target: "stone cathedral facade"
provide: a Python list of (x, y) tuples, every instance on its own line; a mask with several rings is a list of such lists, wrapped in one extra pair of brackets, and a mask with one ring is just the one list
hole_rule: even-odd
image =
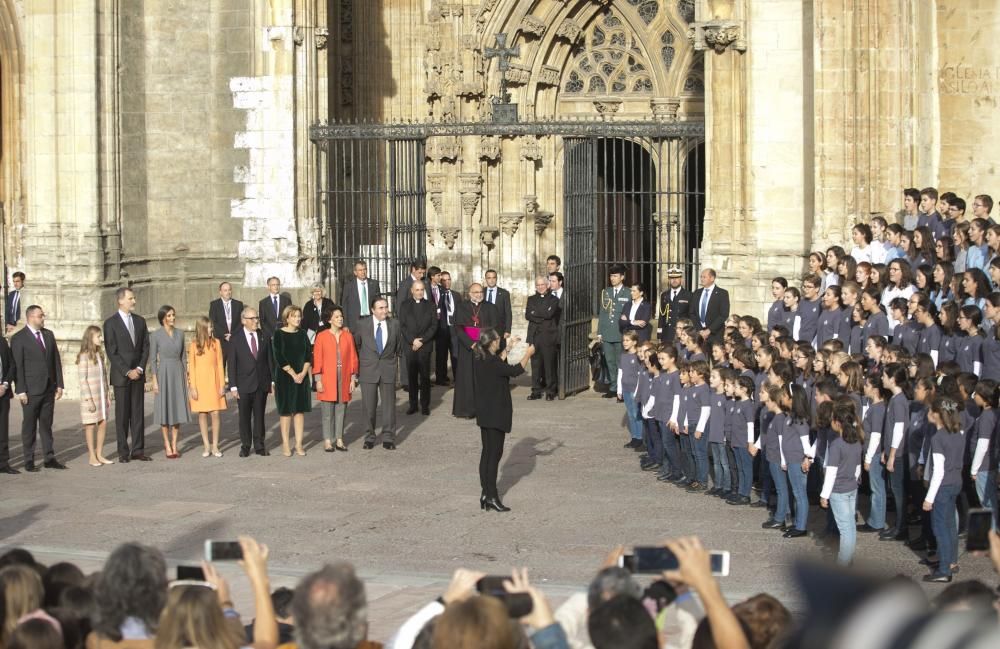
[[(67, 351), (85, 328), (113, 310), (113, 289), (130, 284), (149, 318), (162, 303), (175, 306), (183, 319), (205, 312), (220, 280), (231, 280), (244, 302), (256, 302), (269, 275), (277, 275), (298, 301), (316, 281), (337, 287), (323, 258), (322, 160), (309, 128), (323, 122), (488, 122), (503, 79), (522, 121), (650, 122), (703, 125), (705, 175), (697, 245), (677, 254), (719, 270), (720, 284), (730, 288), (737, 312), (761, 313), (770, 276), (799, 276), (807, 251), (846, 241), (853, 223), (898, 210), (901, 187), (938, 185), (968, 199), (978, 192), (1000, 197), (994, 157), (1000, 148), (1000, 50), (1000, 11), (988, 0), (411, 0), (0, 0), (0, 192), (5, 270), (27, 272), (30, 301), (42, 304)], [(454, 271), (458, 288), (496, 266), (504, 283), (522, 297), (548, 253), (563, 254), (565, 203), (562, 139), (542, 133), (512, 137), (469, 134), (428, 138), (424, 163), (427, 258)], [(500, 33), (517, 52), (504, 74), (487, 54)]]

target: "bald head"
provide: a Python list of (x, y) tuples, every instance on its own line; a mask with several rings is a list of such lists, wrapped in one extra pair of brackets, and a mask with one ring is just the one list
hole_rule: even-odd
[(417, 302), (423, 299), (425, 295), (425, 284), (421, 281), (414, 281), (411, 286), (410, 291), (412, 299)]
[(482, 285), (478, 283), (473, 283), (468, 290), (470, 299), (473, 303), (477, 304), (483, 300), (484, 290)]

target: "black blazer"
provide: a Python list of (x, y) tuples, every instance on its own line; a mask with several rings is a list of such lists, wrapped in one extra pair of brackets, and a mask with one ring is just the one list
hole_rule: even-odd
[(526, 302), (525, 318), (528, 322), (526, 341), (530, 344), (541, 343), (551, 343), (558, 342), (559, 334), (559, 318), (561, 309), (559, 298), (547, 291), (544, 295), (536, 294), (529, 297)]
[(417, 353), (424, 354), (429, 354), (431, 350), (430, 342), (435, 338), (438, 326), (436, 306), (431, 299), (424, 298), (419, 304), (410, 299), (399, 304), (398, 308), (399, 312), (400, 334), (405, 344), (403, 348), (404, 353), (412, 353), (412, 344), (415, 339), (420, 339), (423, 344)]
[[(498, 311), (500, 319), (499, 332), (501, 335), (511, 333), (512, 327), (512, 305), (509, 291), (498, 286), (494, 288), (496, 293), (494, 305)], [(488, 298), (489, 288), (484, 286), (484, 299)]]
[(220, 297), (210, 302), (209, 314), (209, 318), (212, 323), (213, 327), (214, 336), (221, 341), (224, 347), (228, 344), (225, 340), (225, 334), (239, 331), (242, 327), (241, 322), (241, 314), (244, 307), (242, 302), (235, 299), (231, 299), (230, 304), (231, 310), (229, 323), (226, 322), (224, 305)]
[(10, 345), (8, 344), (6, 339), (0, 336), (0, 364), (2, 364), (2, 372), (0, 372), (0, 383), (7, 385), (8, 389), (0, 399), (11, 399), (14, 391), (13, 387), (16, 377), (16, 367)]
[(16, 369), (16, 393), (32, 396), (45, 394), (49, 389), (64, 388), (61, 361), (54, 335), (49, 329), (41, 329), (45, 349), (43, 350), (32, 332), (26, 327), (16, 333), (11, 340), (11, 348), (12, 362)]
[[(410, 291), (414, 280), (411, 274), (407, 274), (398, 287), (395, 297), (395, 302), (392, 307), (394, 311), (398, 314), (403, 303), (412, 299)], [(425, 281), (425, 296), (433, 300), (432, 296), (428, 295), (428, 283)]]
[[(20, 320), (22, 307), (20, 298), (22, 297), (20, 290), (10, 290), (7, 295), (4, 312), (4, 324), (14, 326)], [(15, 293), (18, 298), (15, 305)]]
[(619, 330), (623, 333), (627, 331), (635, 331), (639, 338), (639, 342), (645, 342), (651, 339), (652, 324), (650, 321), (652, 317), (652, 307), (649, 302), (644, 299), (640, 304), (636, 312), (636, 320), (646, 321), (646, 325), (643, 327), (634, 326), (629, 319), (622, 320), (621, 316), (628, 318), (631, 312), (632, 303), (631, 300), (623, 306), (618, 322)]
[(321, 302), (322, 306), (318, 310), (312, 298), (304, 305), (302, 321), (300, 327), (305, 330), (311, 330), (317, 333), (329, 327), (328, 323), (322, 321), (322, 311), (334, 306), (334, 302), (327, 297), (323, 297)]
[[(664, 341), (673, 342), (675, 335), (676, 324), (679, 319), (693, 317), (692, 304), (693, 295), (688, 289), (681, 287), (672, 301), (670, 299), (671, 288), (666, 290), (660, 296), (658, 323), (658, 338)], [(666, 307), (669, 302), (669, 311), (665, 316)]]
[(725, 322), (730, 313), (730, 305), (728, 292), (716, 285), (712, 291), (706, 309), (706, 320), (702, 324), (700, 320), (700, 307), (701, 299), (704, 289), (700, 288), (694, 294), (690, 306), (690, 317), (695, 320), (697, 329), (707, 328), (711, 332), (708, 339), (711, 342), (721, 342), (724, 332)]
[(136, 342), (134, 346), (127, 328), (117, 310), (104, 322), (103, 331), (105, 342), (105, 350), (109, 360), (110, 370), (110, 382), (112, 386), (121, 387), (127, 386), (131, 380), (126, 376), (129, 371), (138, 368), (144, 369), (138, 381), (145, 382), (145, 368), (148, 362), (149, 350), (149, 342), (148, 331), (145, 319), (133, 313), (132, 318)]
[(240, 394), (245, 394), (253, 393), (261, 389), (265, 392), (270, 392), (272, 380), (270, 361), (270, 337), (259, 330), (256, 332), (258, 337), (258, 353), (256, 359), (252, 355), (244, 327), (241, 326), (238, 330), (234, 330), (227, 353), (227, 362), (226, 367), (230, 389), (235, 386)]
[(509, 433), (512, 427), (512, 402), (510, 392), (509, 379), (524, 374), (524, 368), (519, 364), (511, 365), (496, 355), (486, 354), (483, 359), (476, 358), (473, 362), (473, 372), (475, 384), (475, 403), (477, 424), (482, 428), (493, 428)]
[(277, 316), (275, 313), (270, 293), (258, 302), (258, 313), (260, 326), (260, 330), (270, 338), (276, 329), (282, 326), (280, 316), (286, 307), (291, 305), (291, 298), (285, 293), (280, 293), (278, 301), (279, 307)]
[[(357, 288), (357, 279), (352, 276), (345, 281), (342, 291), (340, 303), (344, 310), (345, 326), (352, 332), (356, 332), (361, 316), (361, 310), (360, 301)], [(380, 287), (378, 281), (368, 277), (367, 282), (367, 294), (369, 302), (369, 314), (370, 312), (370, 303), (377, 297), (381, 297)]]

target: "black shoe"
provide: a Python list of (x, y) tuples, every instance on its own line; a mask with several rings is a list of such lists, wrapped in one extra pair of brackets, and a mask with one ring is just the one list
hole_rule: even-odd
[(250, 453), (250, 449), (248, 448), (242, 448), (242, 446), (239, 452), (239, 457), (246, 458), (244, 457), (249, 457)]
[(880, 533), (878, 538), (882, 541), (889, 541), (894, 540), (898, 535), (898, 530), (892, 526), (891, 528), (887, 528)]
[(429, 407), (422, 407), (421, 410), (421, 414), (427, 417), (430, 413)]
[(382, 447), (386, 450), (396, 450), (396, 445), (392, 442), (383, 442)]
[(556, 399), (556, 395), (549, 394), (545, 396), (546, 401), (553, 401)]
[(64, 470), (68, 468), (57, 460), (53, 459), (44, 462), (43, 465), (46, 468)]
[(134, 454), (130, 457), (134, 461), (152, 461), (152, 458), (147, 456), (143, 453)]
[(730, 499), (734, 496), (733, 492), (727, 491), (720, 491), (717, 495), (720, 499), (728, 501)]
[(866, 523), (856, 527), (856, 531), (860, 533), (879, 533), (883, 532), (885, 528), (874, 528)]
[(616, 398), (617, 394), (614, 392), (607, 392), (602, 395), (602, 398)]
[(412, 404), (407, 408), (406, 413), (406, 415), (410, 415), (415, 414), (418, 410), (418, 406), (413, 404)]
[(750, 502), (750, 507), (757, 508), (765, 508), (768, 506), (767, 503), (761, 500), (758, 500), (751, 503)]
[(123, 463), (128, 463), (130, 460), (129, 456), (126, 454), (124, 455), (119, 455), (118, 462), (118, 463), (122, 464)]
[(38, 467), (33, 463), (26, 463), (24, 468), (26, 472), (40, 472), (40, 468)]
[(940, 575), (935, 573), (931, 573), (933, 574), (925, 575), (922, 579), (922, 581), (930, 583), (951, 583), (952, 579), (953, 579), (951, 575)]
[(485, 510), (486, 508), (487, 496), (484, 490), (481, 494), (480, 500), (481, 510)]
[(798, 538), (803, 537), (808, 535), (807, 530), (801, 530), (793, 528), (786, 531), (783, 535), (784, 538)]
[(924, 558), (919, 563), (920, 565), (929, 567), (936, 570), (940, 566), (940, 561), (929, 559), (931, 558)]
[(374, 442), (373, 442), (368, 441), (364, 442), (363, 447), (365, 450), (369, 450), (374, 448)]
[(0, 468), (0, 473), (10, 474), (12, 475), (16, 474), (20, 474), (20, 471), (14, 468), (9, 466), (4, 466), (6, 467)]
[(662, 463), (651, 463), (640, 466), (643, 471), (657, 471), (662, 467)]
[(683, 478), (685, 479), (680, 480), (674, 483), (679, 487), (685, 489), (691, 485), (695, 482), (693, 479), (687, 478)]
[(535, 394), (533, 393), (528, 395), (527, 400), (538, 400), (542, 398), (542, 394)]
[(630, 441), (624, 444), (624, 448), (630, 448), (634, 449), (642, 445), (641, 440), (634, 439), (630, 439)]
[(701, 483), (697, 481), (693, 481), (686, 489), (690, 493), (702, 493), (706, 491), (707, 487)]
[(641, 441), (638, 446), (632, 447), (635, 452), (643, 453), (647, 451), (647, 448)]
[(485, 501), (485, 509), (498, 512), (505, 512), (510, 511), (510, 508), (506, 506), (500, 501), (498, 497), (493, 498), (487, 498)]
[(263, 449), (255, 451), (256, 454), (260, 456), (270, 456), (270, 452), (266, 449)]
[(704, 493), (710, 496), (714, 496), (719, 495), (720, 491), (718, 487), (713, 487), (715, 488), (710, 489)]
[(916, 539), (908, 540), (904, 543), (907, 547), (916, 552), (926, 551), (928, 548), (927, 544), (925, 540), (921, 538)]
[(656, 479), (661, 482), (673, 482), (673, 481), (672, 477), (661, 473), (656, 475)]
[(751, 500), (749, 496), (735, 496), (726, 501), (729, 505), (751, 505)]
[(769, 519), (761, 525), (762, 529), (782, 529), (785, 527), (783, 523), (774, 519)]

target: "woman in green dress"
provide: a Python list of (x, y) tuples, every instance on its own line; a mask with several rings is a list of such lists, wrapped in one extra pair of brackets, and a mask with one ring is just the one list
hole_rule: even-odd
[(298, 306), (290, 305), (285, 308), (282, 314), (282, 327), (274, 332), (271, 348), (272, 354), (276, 404), (280, 419), (280, 430), (282, 438), (283, 453), (287, 458), (292, 454), (289, 445), (289, 429), (294, 423), (295, 441), (295, 454), (302, 456), (306, 454), (303, 447), (304, 421), (304, 413), (311, 411), (311, 396), (310, 379), (312, 349), (306, 331), (299, 328), (302, 318), (302, 311)]

